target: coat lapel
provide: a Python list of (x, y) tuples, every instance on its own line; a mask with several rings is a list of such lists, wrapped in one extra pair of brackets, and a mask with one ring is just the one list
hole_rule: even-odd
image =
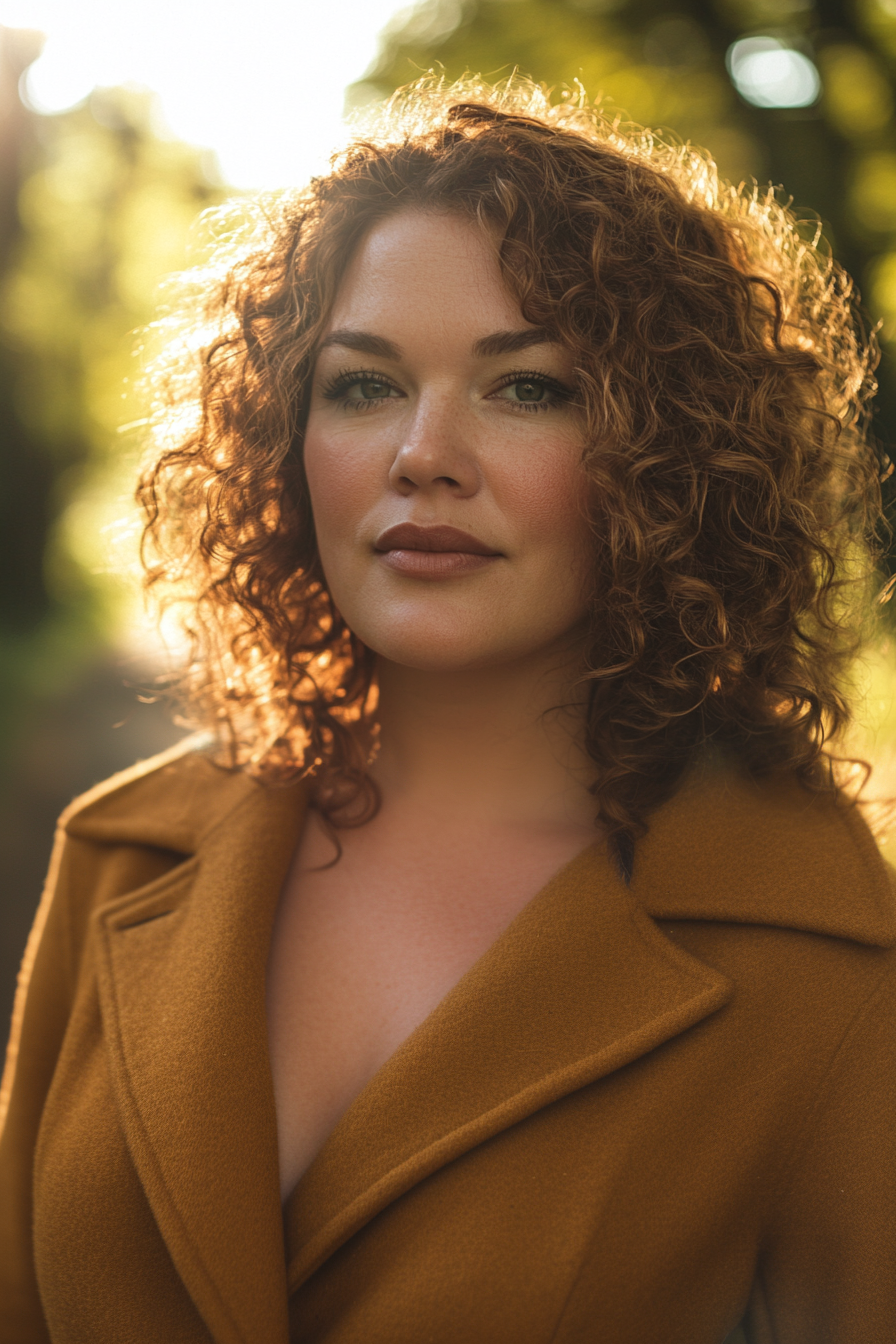
[[(263, 790), (245, 780), (236, 791), (236, 802), (197, 846), (195, 855), (163, 878), (104, 906), (97, 912), (100, 997), (115, 1086), (128, 1144), (158, 1225), (177, 1268), (218, 1344), (274, 1344), (287, 1339), (285, 1264), (279, 1191), (275, 1111), (267, 1049), (265, 971), (275, 904), (298, 837), (303, 816), (302, 792), (294, 788)], [(184, 847), (190, 838), (176, 814), (165, 823)]]
[(672, 946), (626, 891), (602, 846), (585, 851), (549, 883), (384, 1066), (351, 1106), (295, 1189), (286, 1209), (290, 1291), (294, 1291), (337, 1249), (388, 1204), (448, 1162), (556, 1100), (624, 1066), (712, 1013), (729, 999), (732, 987), (723, 976)]

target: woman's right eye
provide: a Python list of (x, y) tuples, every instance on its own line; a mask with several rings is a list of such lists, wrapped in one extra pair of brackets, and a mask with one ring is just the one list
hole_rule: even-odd
[(341, 375), (325, 386), (323, 390), (324, 397), (341, 405), (361, 409), (391, 398), (399, 397), (404, 395), (391, 384), (380, 378), (355, 374), (353, 375)]

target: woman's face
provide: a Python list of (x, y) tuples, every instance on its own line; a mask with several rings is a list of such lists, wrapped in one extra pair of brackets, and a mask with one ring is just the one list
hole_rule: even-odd
[(483, 668), (568, 646), (585, 619), (589, 533), (581, 511), (586, 482), (581, 466), (581, 416), (574, 404), (571, 354), (526, 321), (504, 283), (493, 250), (477, 226), (457, 216), (407, 211), (378, 224), (360, 245), (345, 274), (316, 364), (304, 452), (319, 549), (331, 597), (351, 629), (368, 647), (387, 660), (426, 671)]

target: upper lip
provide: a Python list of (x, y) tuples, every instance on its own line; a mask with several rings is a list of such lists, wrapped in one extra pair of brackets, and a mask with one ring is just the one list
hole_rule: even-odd
[(382, 551), (404, 549), (437, 552), (462, 552), (489, 556), (501, 553), (467, 532), (447, 525), (424, 526), (412, 523), (402, 523), (389, 528), (380, 534), (375, 543), (375, 550)]

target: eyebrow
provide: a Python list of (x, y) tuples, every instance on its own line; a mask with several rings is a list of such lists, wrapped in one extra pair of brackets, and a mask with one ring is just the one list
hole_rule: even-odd
[[(518, 352), (531, 346), (552, 343), (554, 339), (548, 329), (543, 327), (530, 327), (523, 329), (500, 331), (482, 338), (473, 344), (473, 354), (477, 357), (491, 357)], [(338, 329), (330, 334), (321, 342), (319, 350), (339, 346), (376, 357), (396, 361), (401, 359), (402, 351), (399, 346), (385, 338), (364, 330)]]
[(542, 327), (529, 327), (529, 328), (496, 332), (475, 342), (472, 353), (480, 358), (514, 353), (536, 345), (552, 343), (553, 339), (549, 331)]
[(324, 338), (319, 347), (320, 351), (333, 346), (339, 346), (378, 357), (395, 361), (399, 360), (402, 354), (400, 347), (383, 337), (361, 330), (339, 329)]

